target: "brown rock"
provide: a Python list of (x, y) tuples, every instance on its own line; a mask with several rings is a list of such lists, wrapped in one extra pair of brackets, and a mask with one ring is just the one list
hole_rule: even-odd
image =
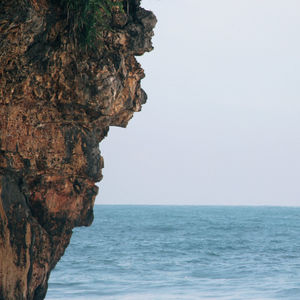
[(124, 1), (124, 10), (127, 14), (116, 12), (113, 22), (116, 26), (113, 31), (106, 32), (103, 42), (98, 49), (91, 50), (81, 48), (69, 29), (70, 25), (67, 17), (57, 5), (57, 1), (13, 0), (0, 2), (0, 217), (0, 299), (44, 299), (47, 289), (47, 284), (50, 273), (63, 254), (70, 240), (74, 226), (89, 226), (93, 220), (93, 207), (97, 189), (95, 182), (101, 180), (103, 164), (98, 145), (107, 134), (110, 125), (126, 126), (135, 111), (139, 111), (146, 100), (146, 95), (139, 85), (144, 73), (134, 56), (152, 50), (151, 39), (156, 19), (152, 13), (139, 7), (140, 1)]

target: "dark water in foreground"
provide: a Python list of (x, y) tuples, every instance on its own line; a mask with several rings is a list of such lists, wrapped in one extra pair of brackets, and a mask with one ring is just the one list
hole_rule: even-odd
[(95, 221), (91, 227), (76, 229), (70, 245), (61, 261), (51, 275), (47, 299), (117, 299), (127, 300), (211, 299), (251, 299), (255, 300), (270, 299), (300, 300), (300, 208), (252, 207), (212, 207), (190, 206), (95, 206)]

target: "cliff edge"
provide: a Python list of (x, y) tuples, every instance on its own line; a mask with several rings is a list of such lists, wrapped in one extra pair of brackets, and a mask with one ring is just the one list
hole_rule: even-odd
[[(0, 299), (45, 299), (49, 274), (63, 254), (70, 240), (74, 226), (87, 226), (92, 223), (94, 200), (98, 189), (94, 184), (102, 178), (101, 171), (103, 164), (98, 145), (107, 134), (109, 126), (126, 126), (133, 114), (141, 109), (141, 105), (146, 102), (146, 95), (139, 85), (144, 73), (134, 56), (139, 55), (152, 50), (151, 38), (156, 21), (154, 14), (140, 7), (140, 0), (125, 0), (121, 1), (105, 0), (97, 2), (108, 3), (109, 12), (102, 4), (98, 7), (101, 14), (98, 22), (106, 22), (91, 39), (84, 39), (94, 25), (88, 27), (88, 22), (93, 16), (87, 14), (87, 23), (82, 25), (75, 10), (65, 6), (66, 1), (52, 0), (9, 0), (0, 2), (0, 271)], [(72, 1), (80, 4), (81, 0)]]

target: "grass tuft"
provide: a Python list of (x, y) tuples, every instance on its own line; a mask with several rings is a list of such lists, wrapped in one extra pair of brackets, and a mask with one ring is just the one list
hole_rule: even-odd
[(103, 32), (108, 30), (112, 30), (111, 24), (112, 22), (113, 13), (124, 12), (123, 1), (111, 0), (59, 0), (60, 4), (66, 12), (69, 20), (72, 27), (72, 32), (82, 45), (86, 47), (93, 48), (97, 45), (97, 42), (101, 41), (103, 36)]

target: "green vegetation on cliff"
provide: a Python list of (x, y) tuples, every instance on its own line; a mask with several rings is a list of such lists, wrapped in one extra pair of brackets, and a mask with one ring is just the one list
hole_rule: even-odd
[(65, 10), (70, 21), (71, 21), (72, 31), (83, 45), (89, 47), (93, 47), (97, 40), (101, 40), (102, 36), (104, 30), (112, 30), (111, 26), (113, 14), (120, 13), (124, 13), (123, 1), (111, 0), (59, 0), (60, 3)]

